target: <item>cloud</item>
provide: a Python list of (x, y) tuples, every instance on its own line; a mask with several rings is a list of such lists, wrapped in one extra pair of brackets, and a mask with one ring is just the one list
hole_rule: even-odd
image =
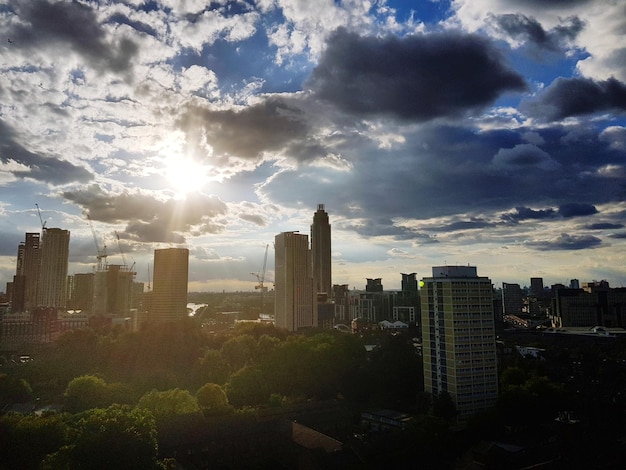
[(538, 220), (554, 218), (556, 214), (555, 210), (551, 208), (547, 209), (536, 210), (531, 208), (521, 206), (515, 208), (513, 212), (505, 213), (507, 214), (502, 215), (502, 219), (507, 220), (515, 221), (519, 221), (532, 219)]
[(551, 158), (549, 154), (535, 145), (531, 144), (519, 144), (512, 148), (508, 149), (500, 149), (493, 159), (493, 165), (506, 170), (515, 172), (526, 171), (530, 168), (534, 168), (546, 171), (552, 171), (557, 170), (562, 166)]
[(596, 81), (584, 78), (563, 78), (558, 78), (535, 98), (525, 103), (524, 108), (528, 114), (539, 119), (556, 120), (602, 112), (612, 111), (622, 114), (626, 113), (626, 84), (613, 78), (603, 81)]
[(138, 51), (138, 45), (133, 41), (124, 37), (109, 38), (99, 19), (95, 10), (83, 4), (76, 2), (62, 2), (39, 0), (18, 0), (15, 6), (16, 13), (21, 21), (13, 23), (13, 27), (8, 33), (21, 48), (28, 48), (32, 49), (68, 47), (79, 55), (93, 67), (101, 71), (107, 70), (118, 73), (128, 71), (132, 66), (133, 59)]
[(125, 192), (118, 194), (107, 193), (95, 184), (83, 190), (63, 192), (63, 197), (67, 200), (79, 205), (92, 220), (108, 223), (127, 223), (125, 233), (129, 238), (144, 242), (165, 242), (180, 243), (184, 242), (183, 232), (198, 235), (208, 233), (217, 233), (224, 230), (224, 223), (218, 218), (226, 214), (226, 205), (216, 197), (199, 194), (190, 194), (185, 200), (167, 199), (159, 199), (153, 194), (137, 192)]
[(525, 244), (539, 250), (573, 250), (571, 251), (593, 248), (600, 246), (602, 243), (601, 239), (590, 235), (571, 235), (566, 233), (562, 233), (557, 237), (548, 240), (534, 241), (530, 241)]
[(515, 40), (528, 41), (539, 48), (551, 51), (555, 51), (564, 47), (574, 40), (582, 30), (585, 23), (576, 16), (568, 18), (566, 24), (559, 25), (548, 31), (534, 18), (521, 14), (508, 13), (502, 15), (492, 16), (492, 20), (496, 25), (500, 29)]
[(359, 115), (389, 115), (408, 120), (426, 121), (441, 117), (458, 116), (476, 108), (482, 108), (490, 104), (504, 92), (525, 90), (525, 83), (521, 76), (507, 67), (499, 53), (489, 42), (478, 36), (453, 33), (440, 33), (400, 38), (389, 36), (384, 38), (358, 35), (341, 28), (332, 34), (328, 40), (327, 47), (306, 85), (319, 98), (333, 104), (343, 111)]
[(28, 178), (56, 185), (61, 185), (74, 182), (86, 183), (93, 179), (93, 174), (85, 168), (75, 165), (67, 161), (51, 156), (37, 154), (27, 149), (19, 143), (13, 129), (0, 119), (0, 160), (11, 168), (10, 173), (19, 178)]
[(607, 230), (624, 228), (625, 225), (620, 223), (618, 224), (606, 222), (601, 222), (603, 223), (596, 223), (590, 224), (585, 226), (586, 229), (591, 230)]
[(434, 228), (430, 228), (430, 230), (441, 232), (451, 232), (469, 230), (483, 229), (485, 228), (492, 227), (496, 224), (480, 218), (473, 218), (470, 220), (464, 220), (452, 222), (448, 224)]
[(269, 97), (259, 102), (241, 109), (216, 110), (205, 107), (190, 105), (185, 109), (177, 123), (178, 127), (186, 133), (188, 143), (198, 154), (213, 157), (218, 166), (226, 167), (230, 164), (245, 165), (245, 163), (233, 161), (237, 159), (258, 162), (266, 152), (282, 152), (289, 146), (303, 145), (300, 139), (306, 140), (308, 126), (302, 111), (287, 101), (278, 97)]
[(572, 217), (587, 216), (599, 213), (595, 206), (591, 204), (579, 203), (567, 203), (560, 206), (558, 212), (562, 217), (567, 218)]

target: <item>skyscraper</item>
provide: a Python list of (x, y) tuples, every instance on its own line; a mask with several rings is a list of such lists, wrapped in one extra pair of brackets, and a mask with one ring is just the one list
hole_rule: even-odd
[(424, 382), (426, 391), (436, 396), (447, 391), (451, 397), (461, 419), (479, 411), (495, 406), (497, 398), (497, 375), (492, 283), (488, 277), (478, 277), (476, 267), (466, 266), (441, 266), (432, 268), (432, 277), (422, 279), (421, 306), (421, 314), (423, 333)]
[(312, 270), (311, 255), (308, 246), (308, 236), (294, 232), (284, 232), (275, 236), (275, 323), (277, 327), (284, 328), (290, 331), (296, 331), (301, 328), (317, 326), (317, 295), (315, 291)]
[(189, 250), (185, 248), (169, 248), (167, 249), (155, 249), (154, 254), (154, 267), (152, 301), (149, 317), (150, 321), (160, 321), (177, 319), (185, 317), (187, 313), (188, 278), (189, 258)]
[(329, 217), (325, 209), (324, 204), (318, 204), (318, 208), (314, 215), (311, 227), (311, 247), (313, 267), (313, 276), (315, 280), (315, 286), (316, 292), (332, 295), (331, 251), (331, 226), (329, 223)]
[(12, 310), (16, 312), (29, 311), (37, 305), (37, 290), (39, 281), (40, 263), (40, 233), (25, 233), (25, 242), (19, 243), (16, 268), (16, 274), (14, 278), (14, 290), (12, 294)]
[(44, 228), (43, 235), (41, 242), (41, 260), (39, 276), (39, 284), (37, 290), (37, 306), (65, 309), (66, 305), (66, 289), (68, 266), (69, 253), (70, 231), (58, 228)]

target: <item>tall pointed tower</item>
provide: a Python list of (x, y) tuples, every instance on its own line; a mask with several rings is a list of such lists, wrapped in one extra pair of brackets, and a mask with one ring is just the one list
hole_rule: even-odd
[(331, 226), (329, 223), (329, 217), (325, 209), (324, 204), (318, 204), (318, 208), (314, 215), (311, 227), (311, 246), (313, 275), (315, 282), (315, 288), (317, 293), (325, 293), (330, 296), (332, 292), (331, 259)]

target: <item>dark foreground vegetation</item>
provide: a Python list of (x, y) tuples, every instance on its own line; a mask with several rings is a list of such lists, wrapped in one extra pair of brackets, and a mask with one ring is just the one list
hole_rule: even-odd
[[(511, 351), (501, 354), (500, 400), (496, 409), (459, 424), (449, 396), (431, 397), (422, 391), (422, 362), (412, 340), (415, 333), (393, 335), (381, 332), (366, 336), (316, 330), (297, 335), (263, 324), (243, 324), (220, 332), (208, 331), (193, 319), (148, 327), (136, 332), (79, 330), (65, 333), (56, 343), (28, 351), (32, 360), (16, 364), (4, 364), (0, 373), (0, 398), (4, 413), (0, 418), (0, 469), (199, 468), (521, 468), (541, 464), (540, 468), (621, 468), (623, 453), (626, 355), (621, 343), (540, 343), (539, 337), (511, 339), (512, 344), (523, 341), (547, 348), (543, 359), (525, 359)], [(359, 418), (362, 411), (392, 409), (412, 416), (402, 429), (377, 432)], [(300, 424), (327, 437), (326, 452), (317, 435), (303, 433)], [(340, 451), (332, 447), (332, 442), (342, 442)], [(367, 354), (365, 344), (378, 346)]]

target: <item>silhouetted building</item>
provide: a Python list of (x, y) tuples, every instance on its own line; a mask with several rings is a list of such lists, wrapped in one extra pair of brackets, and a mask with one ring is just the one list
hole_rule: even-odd
[(332, 294), (331, 241), (331, 228), (328, 215), (324, 209), (324, 204), (318, 204), (318, 208), (314, 215), (311, 227), (311, 247), (313, 274), (315, 284), (316, 292), (321, 293), (325, 293), (330, 296)]
[(477, 276), (476, 266), (441, 266), (432, 268), (432, 277), (423, 279), (421, 295), (421, 319), (423, 336), (424, 390), (436, 396), (446, 392), (450, 395), (461, 419), (477, 412), (494, 406), (498, 397), (494, 314), (492, 284), (490, 278)]
[(41, 242), (41, 260), (39, 276), (39, 284), (37, 290), (37, 305), (43, 307), (48, 307), (60, 309), (66, 309), (66, 289), (68, 266), (69, 253), (70, 231), (57, 228), (44, 228), (43, 235)]
[(583, 289), (571, 289), (563, 287), (555, 289), (550, 318), (553, 326), (558, 328), (567, 327), (590, 327), (599, 326), (611, 328), (618, 327), (622, 328), (626, 327), (626, 288), (610, 288), (606, 280), (601, 282), (583, 283)]
[(277, 327), (284, 328), (290, 331), (296, 331), (301, 328), (314, 327), (318, 326), (317, 309), (317, 295), (313, 278), (311, 257), (308, 245), (308, 236), (294, 232), (283, 232), (275, 236), (275, 323)]
[(95, 273), (80, 273), (69, 276), (68, 283), (68, 301), (67, 308), (73, 310), (80, 310), (87, 313), (93, 312), (92, 311), (94, 300), (94, 281)]
[(503, 283), (502, 292), (502, 315), (519, 315), (522, 313), (524, 296), (521, 288), (519, 284)]
[(18, 312), (31, 311), (37, 304), (37, 291), (39, 280), (40, 264), (41, 260), (40, 243), (40, 233), (25, 233), (25, 242), (19, 244), (18, 250), (16, 268), (16, 274), (14, 278), (14, 287), (11, 298), (12, 302), (12, 312)]
[(542, 297), (544, 294), (544, 287), (543, 278), (539, 277), (531, 277), (530, 280), (531, 283), (530, 288), (530, 295), (538, 297)]
[(187, 311), (188, 278), (189, 260), (189, 250), (185, 248), (170, 248), (166, 249), (155, 249), (154, 254), (154, 266), (153, 285), (149, 321), (161, 321), (177, 319), (186, 317)]
[(366, 281), (366, 292), (383, 292), (382, 278), (367, 278)]

